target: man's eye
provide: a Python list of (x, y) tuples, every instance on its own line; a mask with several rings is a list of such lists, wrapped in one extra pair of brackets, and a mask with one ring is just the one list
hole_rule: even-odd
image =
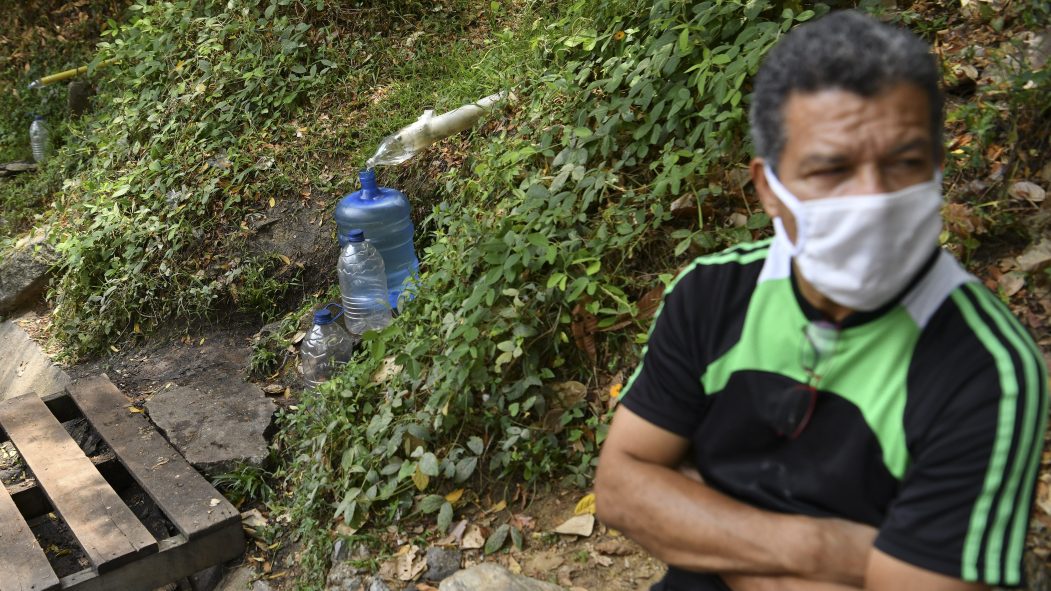
[(927, 163), (925, 159), (919, 158), (909, 158), (896, 161), (896, 165), (903, 168), (914, 169), (918, 169), (923, 168)]
[(830, 177), (831, 176), (837, 176), (847, 173), (847, 167), (832, 167), (830, 168), (825, 168), (814, 171), (812, 174), (816, 176)]

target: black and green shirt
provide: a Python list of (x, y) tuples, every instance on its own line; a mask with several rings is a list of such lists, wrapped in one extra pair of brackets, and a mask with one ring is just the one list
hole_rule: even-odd
[[(816, 383), (801, 361), (807, 325), (823, 318), (798, 292), (787, 248), (778, 240), (767, 240), (697, 259), (670, 285), (655, 320), (640, 364), (625, 389), (622, 403), (641, 418), (691, 441), (693, 459), (707, 484), (735, 498), (768, 510), (814, 516), (834, 516), (878, 527), (877, 548), (902, 561), (949, 576), (996, 585), (1019, 585), (1024, 541), (1046, 423), (1047, 369), (1032, 339), (1001, 302), (945, 252), (938, 250), (903, 295), (877, 311), (852, 314), (837, 328), (835, 342)], [(793, 440), (782, 435), (770, 410), (781, 408), (776, 396), (799, 395), (800, 384), (818, 390), (813, 413), (804, 430)], [(725, 589), (717, 577), (670, 568), (664, 587), (676, 590)]]

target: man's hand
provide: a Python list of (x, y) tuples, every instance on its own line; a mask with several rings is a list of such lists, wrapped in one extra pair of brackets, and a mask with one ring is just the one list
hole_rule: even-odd
[(658, 558), (671, 565), (699, 572), (782, 575), (862, 586), (866, 564), (875, 530), (869, 527), (835, 519), (819, 519), (763, 511), (733, 499), (680, 473), (677, 469), (688, 447), (688, 440), (653, 425), (622, 406), (617, 410), (601, 455), (595, 486), (598, 514), (605, 523), (624, 532)]

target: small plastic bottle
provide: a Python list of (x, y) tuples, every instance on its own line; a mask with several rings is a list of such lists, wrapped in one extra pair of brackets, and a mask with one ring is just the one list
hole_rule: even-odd
[(42, 115), (36, 115), (30, 127), (30, 139), (32, 154), (35, 162), (40, 163), (45, 162), (50, 152), (49, 131)]
[(388, 297), (387, 282), (383, 258), (375, 247), (365, 240), (364, 232), (358, 228), (349, 232), (338, 263), (338, 274), (346, 327), (350, 335), (359, 336), (369, 331), (382, 329), (390, 324), (392, 316)]
[(343, 311), (333, 316), (329, 309), (330, 305), (315, 312), (313, 326), (301, 345), (300, 354), (304, 379), (308, 388), (313, 388), (330, 379), (350, 359), (353, 352), (354, 343), (351, 336), (336, 322)]

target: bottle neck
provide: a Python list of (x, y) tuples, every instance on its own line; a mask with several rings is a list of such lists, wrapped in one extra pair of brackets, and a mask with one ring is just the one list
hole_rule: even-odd
[(359, 177), (361, 184), (363, 197), (368, 198), (374, 198), (378, 196), (379, 192), (379, 188), (376, 181), (374, 169), (361, 170)]

